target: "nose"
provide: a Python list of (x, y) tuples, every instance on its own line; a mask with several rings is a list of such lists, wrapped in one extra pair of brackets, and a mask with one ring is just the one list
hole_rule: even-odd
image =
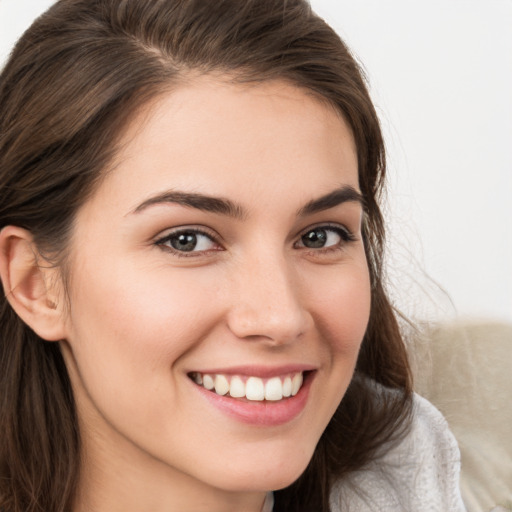
[(274, 345), (280, 345), (290, 343), (307, 333), (313, 323), (312, 316), (305, 303), (305, 299), (297, 272), (287, 263), (285, 257), (271, 256), (254, 258), (238, 269), (231, 282), (233, 287), (231, 294), (233, 301), (228, 316), (228, 325), (231, 331), (239, 338), (249, 340), (263, 340), (267, 343)]

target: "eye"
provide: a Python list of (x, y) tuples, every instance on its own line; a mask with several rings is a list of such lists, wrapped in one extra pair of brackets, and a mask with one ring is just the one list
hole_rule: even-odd
[(210, 235), (199, 230), (193, 229), (181, 229), (173, 232), (158, 240), (157, 239), (156, 245), (163, 246), (177, 253), (184, 253), (204, 252), (212, 250), (218, 250), (219, 246)]
[(304, 247), (310, 249), (321, 249), (340, 246), (347, 242), (354, 241), (355, 237), (347, 230), (339, 226), (321, 226), (310, 229), (302, 235), (298, 244), (299, 247)]

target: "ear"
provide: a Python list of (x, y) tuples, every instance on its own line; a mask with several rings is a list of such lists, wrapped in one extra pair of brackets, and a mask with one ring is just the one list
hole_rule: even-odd
[(63, 287), (58, 269), (52, 267), (42, 258), (37, 249), (30, 232), (24, 229), (13, 226), (6, 226), (0, 232), (0, 276), (6, 297), (13, 309), (24, 322), (43, 339), (49, 341), (57, 341), (65, 338), (65, 309)]

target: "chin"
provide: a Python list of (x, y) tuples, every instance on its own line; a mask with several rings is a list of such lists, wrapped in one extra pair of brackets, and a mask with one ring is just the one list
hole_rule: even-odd
[(274, 458), (270, 457), (266, 460), (255, 463), (244, 468), (240, 467), (236, 468), (228, 474), (223, 474), (224, 485), (219, 481), (220, 486), (225, 487), (226, 482), (230, 481), (229, 490), (234, 492), (269, 491), (279, 490), (287, 487), (294, 483), (302, 474), (306, 469), (311, 459), (310, 455), (302, 454), (302, 457), (297, 457), (298, 453), (293, 456)]

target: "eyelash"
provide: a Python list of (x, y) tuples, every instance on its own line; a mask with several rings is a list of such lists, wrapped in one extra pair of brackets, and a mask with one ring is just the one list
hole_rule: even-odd
[[(294, 247), (303, 250), (316, 254), (326, 254), (339, 251), (343, 249), (345, 245), (357, 241), (357, 237), (350, 231), (346, 228), (338, 225), (324, 224), (310, 227), (302, 231), (298, 236), (298, 241), (294, 243)], [(221, 247), (216, 236), (206, 230), (192, 227), (190, 228), (179, 228), (156, 240), (155, 245), (161, 247), (165, 250), (170, 252), (177, 257), (189, 258), (196, 257), (212, 252), (222, 251), (222, 248), (216, 249), (210, 249), (203, 251), (180, 251), (174, 248), (170, 244), (171, 240), (183, 234), (190, 234), (203, 236), (208, 238), (215, 244)], [(315, 248), (310, 248), (306, 246), (298, 246), (304, 236), (316, 230), (322, 230), (336, 233), (341, 238), (340, 242), (327, 247)]]

